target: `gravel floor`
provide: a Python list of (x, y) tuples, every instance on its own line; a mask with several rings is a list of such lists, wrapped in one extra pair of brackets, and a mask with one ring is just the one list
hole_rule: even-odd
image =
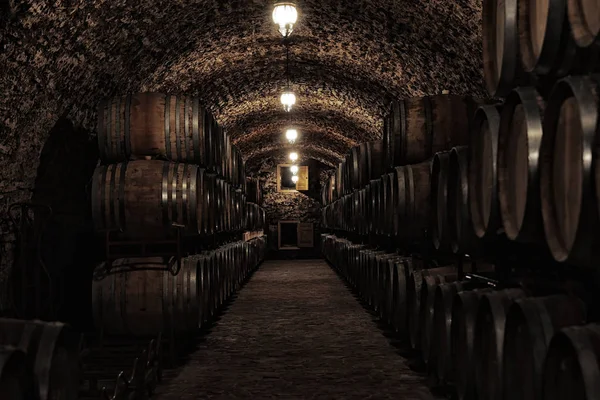
[(426, 390), (424, 378), (407, 367), (408, 363), (386, 339), (371, 316), (360, 304), (331, 268), (322, 260), (303, 261), (269, 261), (262, 265), (204, 340), (200, 342), (187, 363), (158, 388), (156, 399), (160, 400), (213, 399), (234, 399), (238, 398), (259, 399), (283, 398), (306, 399), (422, 399), (420, 393)]

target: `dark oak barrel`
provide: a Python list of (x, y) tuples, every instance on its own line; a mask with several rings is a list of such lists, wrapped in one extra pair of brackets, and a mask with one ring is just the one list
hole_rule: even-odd
[(452, 303), (451, 336), (451, 343), (450, 348), (452, 368), (454, 372), (452, 376), (456, 390), (458, 400), (472, 400), (476, 399), (475, 387), (474, 346), (474, 340), (476, 317), (480, 299), (483, 294), (493, 292), (491, 288), (463, 291), (456, 294)]
[(388, 236), (392, 236), (395, 235), (394, 228), (394, 218), (396, 211), (395, 207), (396, 203), (395, 197), (398, 192), (396, 185), (397, 185), (396, 175), (393, 173), (382, 175), (382, 184), (383, 212), (381, 216), (382, 233)]
[(184, 234), (201, 234), (205, 225), (204, 200), (204, 170), (192, 165), (149, 160), (99, 166), (94, 173), (92, 184), (92, 213), (96, 230), (117, 230), (129, 237), (141, 238), (146, 237), (162, 237), (173, 233), (172, 228), (174, 224), (182, 225)]
[(157, 93), (141, 93), (116, 97), (100, 103), (98, 109), (98, 139), (100, 155), (103, 160), (111, 162), (128, 160), (133, 156), (162, 156), (169, 160), (208, 166), (208, 153), (215, 150), (208, 146), (208, 139), (214, 135), (213, 129), (217, 126), (212, 116), (200, 103), (197, 97), (177, 95), (168, 95)]
[(9, 400), (28, 400), (34, 398), (31, 390), (33, 385), (33, 378), (30, 370), (27, 365), (26, 356), (24, 352), (12, 346), (0, 346), (0, 398)]
[(187, 257), (182, 260), (181, 270), (174, 277), (170, 271), (155, 269), (159, 268), (173, 268), (176, 262), (174, 258), (167, 260), (159, 257), (119, 259), (113, 262), (111, 267), (116, 270), (106, 274), (103, 263), (96, 269), (93, 284), (92, 300), (95, 326), (106, 334), (140, 336), (155, 336), (159, 333), (173, 332), (178, 333), (195, 331), (200, 325), (200, 296), (197, 277), (198, 269), (198, 257)]
[(409, 242), (423, 240), (430, 223), (430, 197), (431, 189), (430, 184), (431, 162), (425, 162), (423, 163), (396, 168), (397, 190), (397, 195), (395, 196), (397, 217), (397, 226), (395, 230), (401, 240)]
[(600, 398), (600, 325), (596, 324), (564, 328), (553, 337), (549, 347), (544, 366), (543, 379), (543, 400), (590, 400)]
[(420, 330), (420, 347), (423, 359), (427, 365), (431, 359), (430, 358), (434, 326), (433, 322), (436, 291), (439, 285), (454, 282), (458, 277), (456, 270), (451, 272), (440, 274), (435, 274), (427, 276), (423, 276), (421, 285), (420, 296), (419, 322)]
[(572, 33), (577, 44), (581, 47), (586, 48), (598, 43), (600, 40), (600, 2), (597, 0), (567, 0), (568, 6), (568, 15)]
[(469, 129), (469, 122), (476, 107), (476, 103), (472, 98), (453, 95), (437, 95), (420, 98), (412, 98), (393, 102), (391, 107), (390, 122), (390, 136), (386, 141), (387, 149), (382, 153), (391, 155), (392, 159), (386, 162), (398, 166), (420, 163), (430, 158), (437, 152), (451, 149), (454, 145), (468, 145)]
[(247, 201), (254, 203), (261, 206), (263, 200), (262, 189), (260, 180), (256, 178), (247, 178)]
[(416, 268), (413, 264), (413, 268), (408, 277), (407, 290), (407, 307), (408, 311), (407, 322), (411, 347), (415, 349), (421, 349), (421, 343), (422, 328), (420, 323), (421, 309), (421, 291), (424, 284), (425, 277), (434, 277), (438, 275), (449, 275), (456, 274), (456, 267), (444, 267), (429, 269)]
[(516, 88), (506, 99), (501, 114), (500, 128), (498, 136), (498, 157), (497, 161), (498, 197), (504, 230), (509, 239), (527, 242), (534, 242), (543, 241), (543, 227), (540, 203), (540, 160), (539, 156), (543, 133), (542, 126), (545, 106), (544, 101), (533, 87)]
[(542, 211), (546, 241), (554, 258), (558, 261), (567, 261), (586, 266), (594, 266), (598, 251), (596, 240), (599, 221), (598, 211), (600, 187), (600, 167), (597, 161), (596, 141), (598, 136), (599, 104), (598, 96), (599, 84), (599, 76), (566, 77), (555, 86), (547, 103), (543, 127), (544, 132), (540, 153), (540, 183)]
[(508, 94), (513, 87), (525, 85), (529, 81), (529, 77), (522, 70), (519, 53), (519, 34), (517, 24), (517, 18), (518, 0), (483, 0), (483, 63), (485, 83), (491, 96), (496, 97), (502, 97)]
[(485, 294), (480, 298), (476, 320), (474, 352), (475, 374), (477, 394), (479, 399), (497, 400), (503, 398), (503, 379), (502, 375), (503, 369), (503, 356), (506, 314), (512, 302), (527, 295), (520, 289), (506, 289), (499, 291)]
[(71, 330), (67, 325), (57, 322), (30, 321), (11, 319), (0, 319), (0, 346), (14, 346), (25, 353), (26, 365), (34, 379), (33, 392), (33, 397), (25, 397), (42, 400), (78, 400), (80, 369), (79, 350), (81, 335)]
[(478, 108), (474, 118), (470, 145), (469, 178), (468, 182), (469, 192), (469, 206), (473, 227), (477, 237), (495, 236), (501, 227), (501, 223), (497, 193), (497, 159), (498, 137), (500, 122), (500, 115), (496, 106), (489, 105)]
[(438, 384), (448, 384), (453, 382), (452, 349), (451, 350), (452, 343), (451, 330), (453, 302), (457, 293), (474, 287), (466, 282), (460, 281), (454, 282), (441, 284), (436, 288), (434, 302), (429, 361), (428, 366), (430, 375), (434, 377)]
[(431, 190), (431, 238), (435, 249), (441, 251), (446, 251), (450, 249), (450, 237), (447, 205), (448, 201), (448, 176), (450, 156), (449, 152), (439, 152), (434, 155), (432, 163), (430, 182)]
[(549, 343), (555, 332), (567, 326), (584, 324), (586, 319), (586, 311), (584, 303), (579, 299), (565, 295), (555, 295), (545, 297), (520, 299), (514, 302), (510, 308), (506, 318), (504, 346), (503, 376), (504, 380), (504, 400), (543, 400), (542, 389), (543, 366)]
[(472, 254), (477, 252), (478, 248), (477, 238), (474, 232), (472, 225), (468, 199), (469, 199), (468, 164), (469, 151), (467, 146), (459, 146), (454, 148), (450, 151), (450, 155), (448, 171), (448, 199), (447, 203), (448, 225), (451, 246), (453, 253), (468, 254)]

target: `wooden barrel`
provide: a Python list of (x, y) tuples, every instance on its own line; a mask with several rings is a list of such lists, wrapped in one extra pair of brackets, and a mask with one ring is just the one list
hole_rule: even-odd
[[(71, 330), (67, 325), (57, 322), (30, 321), (11, 319), (0, 319), (0, 346), (14, 346), (25, 353), (26, 368), (33, 376), (35, 382), (28, 382), (28, 389), (33, 390), (33, 397), (27, 396), (26, 399), (52, 400), (57, 399), (74, 400), (78, 399), (80, 372), (79, 350), (81, 335)], [(1, 397), (8, 399), (13, 397)]]
[(431, 238), (435, 249), (439, 251), (450, 251), (450, 237), (448, 215), (447, 207), (448, 199), (448, 179), (449, 163), (450, 157), (449, 152), (439, 152), (434, 155), (432, 163), (430, 182), (431, 190), (431, 214), (432, 218), (431, 227)]
[(399, 111), (392, 108), (398, 108), (398, 101), (394, 100), (390, 103), (388, 109), (388, 113), (384, 116), (383, 120), (382, 143), (383, 150), (382, 159), (382, 166), (385, 171), (391, 171), (394, 167), (394, 161), (393, 157), (394, 147), (394, 138), (391, 132), (392, 132), (391, 123), (392, 125), (392, 115), (399, 115)]
[(261, 185), (259, 179), (255, 178), (248, 178), (247, 183), (247, 188), (246, 186), (247, 193), (246, 197), (249, 202), (256, 204), (261, 205), (263, 198)]
[(469, 177), (468, 183), (469, 191), (469, 208), (475, 233), (479, 238), (494, 237), (501, 228), (501, 223), (497, 193), (497, 159), (498, 137), (500, 122), (500, 115), (496, 106), (480, 106), (474, 117), (470, 148)]
[(343, 197), (346, 194), (344, 190), (345, 190), (343, 183), (343, 176), (344, 162), (340, 163), (339, 163), (335, 173), (336, 188), (337, 198), (339, 199)]
[(594, 265), (598, 247), (595, 241), (597, 227), (599, 223), (598, 210), (600, 190), (600, 166), (597, 161), (592, 159), (597, 157), (595, 143), (598, 136), (599, 102), (597, 95), (599, 88), (598, 77), (582, 77), (568, 77), (560, 81), (554, 88), (547, 104), (543, 127), (544, 133), (540, 150), (540, 182), (542, 213), (546, 241), (554, 258), (558, 261), (567, 261), (586, 266)]
[(543, 227), (540, 203), (539, 178), (540, 167), (539, 158), (540, 148), (543, 134), (542, 125), (544, 110), (544, 101), (534, 88), (525, 87), (515, 89), (507, 97), (502, 110), (498, 142), (498, 196), (504, 231), (509, 239), (527, 242), (534, 242), (543, 241)]
[(520, 299), (514, 302), (510, 308), (506, 318), (504, 346), (503, 374), (504, 380), (504, 399), (525, 400), (542, 400), (542, 379), (544, 362), (550, 340), (558, 330), (571, 325), (580, 325), (584, 323), (586, 318), (585, 306), (581, 300), (567, 295), (555, 295), (545, 297)]
[(413, 268), (409, 275), (407, 287), (407, 303), (408, 313), (407, 322), (411, 347), (415, 349), (420, 349), (422, 333), (421, 326), (421, 301), (422, 297), (421, 292), (426, 277), (434, 277), (438, 275), (449, 275), (457, 273), (455, 267), (444, 267), (429, 269), (424, 269), (416, 268), (413, 264)]
[(572, 34), (578, 46), (585, 48), (592, 46), (600, 41), (600, 4), (598, 0), (567, 0), (568, 6), (568, 16), (571, 28)]
[(365, 153), (367, 156), (368, 160), (366, 172), (367, 172), (367, 178), (364, 180), (365, 184), (369, 182), (367, 180), (377, 179), (386, 172), (383, 163), (383, 152), (384, 154), (383, 141), (381, 140), (376, 141), (366, 142), (365, 149)]
[(564, 399), (575, 400), (588, 400), (600, 398), (600, 325), (596, 324), (564, 328), (553, 337), (549, 347), (544, 366), (543, 381), (543, 399), (548, 400), (560, 400)]
[(163, 237), (167, 234), (173, 234), (173, 224), (184, 226), (183, 232), (190, 235), (202, 233), (204, 215), (202, 211), (204, 195), (202, 188), (204, 171), (196, 166), (150, 160), (152, 161), (136, 161), (97, 167), (94, 173), (91, 192), (93, 220), (96, 230), (115, 230), (123, 232), (125, 236), (138, 238), (149, 237)]
[(420, 163), (430, 158), (437, 152), (448, 150), (457, 145), (468, 145), (469, 127), (469, 122), (476, 107), (475, 102), (469, 97), (464, 97), (453, 95), (437, 95), (420, 98), (414, 98), (402, 100), (392, 103), (390, 117), (390, 138), (386, 141), (387, 149), (382, 152), (391, 156), (393, 165), (398, 166)]
[(396, 175), (393, 173), (382, 175), (382, 196), (384, 200), (383, 209), (384, 210), (382, 219), (383, 233), (388, 236), (392, 236), (395, 234), (394, 229), (394, 222), (396, 201), (394, 196), (397, 195), (398, 191), (396, 187), (397, 181)]
[(409, 311), (408, 292), (408, 281), (414, 269), (412, 260), (407, 258), (392, 262), (393, 266), (391, 278), (393, 286), (392, 301), (391, 309), (393, 313), (391, 317), (391, 324), (400, 337), (404, 339), (408, 338), (408, 315)]
[(451, 336), (451, 342), (450, 349), (453, 372), (452, 377), (456, 388), (457, 398), (461, 400), (475, 399), (475, 368), (473, 363), (474, 347), (474, 338), (476, 317), (480, 298), (483, 294), (493, 291), (490, 288), (467, 291), (463, 291), (456, 294), (452, 303)]
[(483, 62), (485, 83), (491, 96), (496, 97), (503, 97), (508, 94), (513, 87), (526, 85), (530, 78), (522, 71), (519, 55), (519, 35), (517, 25), (517, 0), (483, 0)]
[(370, 224), (370, 229), (371, 233), (378, 234), (380, 233), (380, 215), (382, 211), (380, 207), (380, 194), (381, 179), (376, 179), (371, 181), (369, 185), (370, 189), (370, 196), (371, 198), (369, 202), (370, 206), (370, 215), (371, 219)]
[(469, 194), (468, 177), (468, 147), (464, 146), (459, 146), (452, 149), (450, 153), (448, 172), (448, 198), (447, 205), (449, 238), (453, 253), (468, 254), (472, 254), (477, 252), (477, 238), (472, 227), (468, 199)]
[(431, 162), (429, 162), (402, 167), (397, 167), (395, 173), (397, 181), (397, 195), (393, 197), (396, 199), (397, 225), (395, 230), (401, 240), (408, 242), (417, 242), (422, 240), (426, 237), (425, 234), (430, 224), (430, 198), (431, 188), (430, 184)]
[(453, 302), (457, 293), (461, 291), (469, 289), (469, 285), (465, 282), (461, 281), (441, 284), (436, 288), (435, 293), (433, 317), (429, 362), (428, 366), (430, 375), (434, 377), (437, 382), (441, 384), (449, 384), (453, 382), (452, 349), (451, 327)]
[(31, 391), (31, 387), (33, 384), (33, 378), (26, 362), (26, 356), (24, 352), (12, 346), (0, 346), (0, 398), (14, 400), (27, 400), (35, 397)]
[(432, 345), (432, 339), (434, 335), (434, 326), (433, 322), (436, 290), (442, 284), (453, 282), (458, 278), (456, 270), (442, 274), (436, 274), (428, 276), (424, 276), (422, 281), (420, 293), (419, 326), (420, 324), (420, 347), (424, 361), (427, 365), (432, 359), (431, 355)]
[(101, 102), (98, 108), (98, 141), (101, 159), (106, 162), (126, 161), (135, 156), (159, 156), (171, 160), (207, 166), (208, 154), (214, 150), (207, 146), (207, 139), (214, 135), (215, 124), (212, 115), (201, 105), (197, 97), (151, 93), (141, 93), (125, 96), (120, 96)]
[(194, 257), (187, 257), (182, 260), (181, 270), (174, 277), (170, 271), (155, 269), (159, 268), (173, 268), (176, 261), (173, 257), (166, 261), (160, 257), (119, 259), (112, 263), (113, 272), (105, 276), (105, 266), (102, 264), (96, 269), (92, 297), (95, 326), (106, 334), (140, 336), (155, 336), (161, 333), (173, 332), (177, 333), (193, 331), (199, 327), (200, 304), (198, 288), (197, 269), (198, 259)]
[(526, 296), (525, 292), (520, 289), (508, 289), (484, 294), (479, 301), (475, 330), (475, 336), (474, 355), (476, 386), (478, 398), (493, 400), (503, 399), (503, 379), (502, 375), (503, 369), (503, 354), (505, 330), (506, 314), (513, 301)]

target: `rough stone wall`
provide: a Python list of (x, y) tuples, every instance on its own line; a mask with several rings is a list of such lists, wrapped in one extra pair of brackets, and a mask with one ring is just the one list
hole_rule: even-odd
[(284, 157), (276, 157), (264, 158), (260, 166), (249, 172), (254, 176), (259, 178), (263, 185), (263, 206), (267, 214), (267, 222), (271, 225), (275, 225), (282, 220), (297, 220), (303, 222), (311, 222), (318, 226), (320, 221), (320, 209), (321, 205), (319, 199), (321, 187), (321, 172), (329, 168), (321, 163), (310, 159), (300, 159), (296, 165), (305, 165), (309, 167), (309, 191), (287, 193), (277, 192), (277, 165), (288, 163)]

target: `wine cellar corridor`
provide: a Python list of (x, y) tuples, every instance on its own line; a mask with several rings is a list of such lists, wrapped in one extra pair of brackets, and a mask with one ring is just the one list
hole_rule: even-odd
[(600, 400), (600, 0), (0, 0), (0, 400), (372, 399), (427, 400)]
[(338, 275), (322, 260), (294, 260), (290, 261), (266, 261), (240, 292), (216, 325), (191, 355), (186, 365), (174, 373), (157, 391), (157, 400), (179, 400), (197, 399), (199, 392), (209, 398), (292, 398), (323, 399), (327, 398), (364, 399), (377, 392), (377, 398), (417, 400), (424, 399), (420, 393), (428, 391), (423, 376), (410, 370), (408, 363), (390, 343), (378, 327), (374, 317), (364, 309)]

